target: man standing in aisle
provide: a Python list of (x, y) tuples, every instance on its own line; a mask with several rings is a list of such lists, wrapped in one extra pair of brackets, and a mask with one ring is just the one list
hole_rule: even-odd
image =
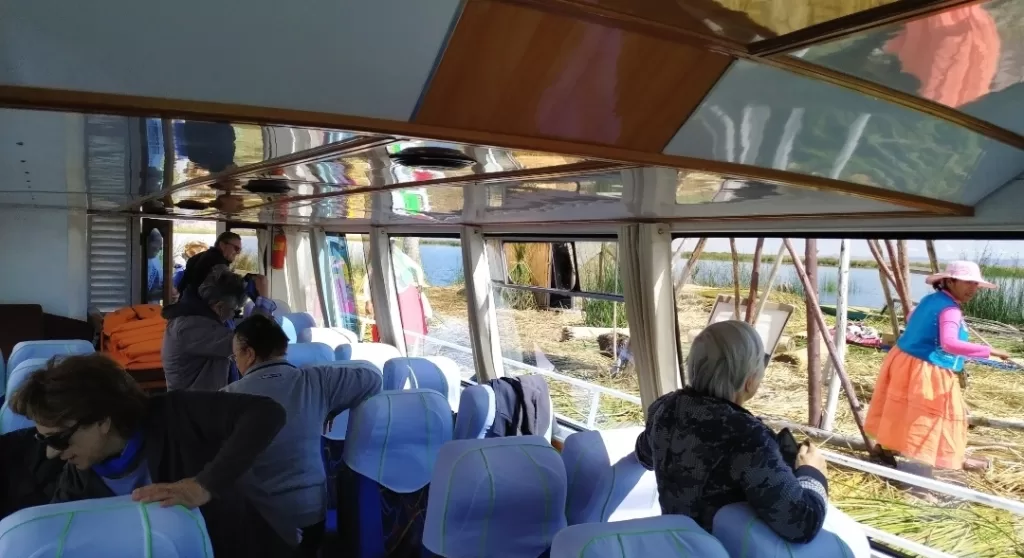
[(237, 233), (226, 231), (218, 236), (213, 247), (192, 257), (186, 262), (185, 271), (178, 286), (178, 290), (181, 296), (180, 300), (198, 297), (198, 290), (214, 267), (219, 265), (230, 266), (242, 250), (241, 238)]

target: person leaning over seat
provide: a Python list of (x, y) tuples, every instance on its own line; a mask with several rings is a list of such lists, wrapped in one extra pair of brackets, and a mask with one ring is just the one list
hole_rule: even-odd
[(751, 325), (738, 321), (725, 321), (708, 326), (694, 340), (686, 360), (691, 386), (658, 398), (649, 408), (646, 428), (636, 441), (636, 455), (644, 467), (655, 472), (662, 513), (688, 515), (710, 532), (715, 514), (725, 505), (747, 502), (760, 519), (782, 538), (792, 542), (805, 543), (813, 539), (823, 526), (827, 508), (827, 483), (825, 458), (813, 445), (802, 445), (792, 464), (783, 456), (775, 432), (741, 406), (756, 394), (765, 371), (764, 350), (759, 336)]
[[(178, 303), (163, 310), (163, 317), (168, 320), (162, 347), (162, 361), (168, 390), (190, 389), (217, 390), (227, 385), (237, 377), (237, 371), (230, 360), (234, 325), (233, 318), (245, 302), (246, 289), (244, 280), (224, 266), (217, 266), (207, 277), (200, 288), (198, 298), (184, 298)], [(269, 292), (265, 276), (255, 276), (254, 313), (271, 315), (277, 305), (263, 294)]]
[(271, 398), (243, 394), (186, 391), (147, 396), (133, 378), (116, 363), (101, 353), (52, 359), (46, 367), (30, 375), (11, 398), (11, 409), (35, 422), (37, 440), (46, 447), (47, 457), (66, 461), (52, 500), (59, 502), (127, 495), (140, 502), (159, 502), (164, 506), (179, 505), (202, 510), (216, 557), (278, 557), (286, 546), (236, 487), (236, 483), (271, 442), (285, 423), (285, 410)]
[(326, 476), (321, 454), (321, 437), (326, 422), (380, 391), (382, 383), (380, 374), (368, 368), (352, 367), (339, 370), (331, 366), (309, 366), (299, 369), (285, 360), (289, 338), (276, 322), (266, 316), (251, 316), (240, 323), (234, 331), (233, 356), (242, 376), (240, 380), (225, 387), (224, 391), (268, 396), (280, 403), (287, 411), (287, 423), (271, 444), (257, 459), (252, 469), (252, 475), (243, 481), (244, 491), (288, 543), (297, 547), (294, 557), (315, 557), (324, 533), (327, 504), (325, 490)]

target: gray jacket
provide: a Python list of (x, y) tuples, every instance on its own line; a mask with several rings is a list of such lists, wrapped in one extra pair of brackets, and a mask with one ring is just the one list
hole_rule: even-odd
[[(162, 345), (162, 362), (168, 391), (189, 389), (193, 390), (216, 391), (228, 385), (231, 364), (233, 329), (219, 320), (215, 313), (204, 303), (190, 299), (163, 309), (163, 317), (168, 320)], [(261, 297), (252, 312), (271, 315), (273, 302)]]
[(299, 369), (282, 359), (260, 364), (254, 367), (241, 379), (225, 387), (223, 391), (266, 396), (275, 400), (285, 408), (287, 416), (286, 424), (252, 466), (251, 474), (240, 482), (243, 491), (258, 508), (282, 537), (292, 545), (298, 544), (298, 530), (324, 520), (326, 512), (325, 473), (321, 455), (321, 436), (326, 421), (341, 412), (352, 408), (381, 390), (382, 376), (370, 367), (347, 363), (335, 365), (311, 366)]

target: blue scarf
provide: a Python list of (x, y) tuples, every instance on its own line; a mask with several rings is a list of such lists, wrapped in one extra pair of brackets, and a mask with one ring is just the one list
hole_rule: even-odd
[(128, 440), (126, 445), (120, 454), (92, 466), (93, 471), (102, 477), (107, 478), (120, 478), (130, 472), (133, 465), (137, 465), (137, 457), (143, 445), (143, 434), (141, 428)]

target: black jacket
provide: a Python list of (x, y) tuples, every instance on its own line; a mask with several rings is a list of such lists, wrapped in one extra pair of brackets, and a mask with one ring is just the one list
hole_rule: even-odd
[[(635, 448), (637, 458), (644, 467), (655, 472), (662, 513), (688, 515), (708, 531), (712, 530), (714, 517), (721, 508), (732, 503), (746, 502), (771, 529), (788, 541), (806, 543), (817, 535), (823, 524), (827, 508), (827, 478), (815, 468), (806, 465), (793, 469), (796, 448), (785, 435), (779, 437), (770, 428), (739, 405), (685, 388), (661, 397), (650, 405), (645, 431), (638, 437)], [(788, 449), (780, 449), (780, 439)]]
[(63, 468), (62, 461), (47, 459), (45, 446), (34, 439), (36, 429), (30, 428), (8, 433), (0, 436), (0, 519), (22, 509), (49, 503), (52, 499)]
[(198, 289), (214, 267), (218, 265), (230, 266), (230, 263), (219, 249), (215, 246), (190, 258), (186, 263), (185, 270), (178, 287), (182, 300), (187, 294), (198, 299)]
[(504, 377), (488, 382), (495, 394), (495, 419), (491, 429), (495, 436), (537, 435), (544, 436), (552, 418), (552, 411), (548, 386), (544, 377), (539, 375), (525, 375), (516, 377)]
[[(272, 399), (253, 395), (218, 392), (179, 391), (151, 397), (149, 414), (143, 427), (144, 441), (143, 451), (154, 483), (169, 483), (193, 477), (213, 495), (213, 500), (200, 508), (207, 525), (215, 556), (219, 558), (239, 558), (288, 556), (288, 547), (235, 487), (235, 482), (248, 471), (259, 454), (268, 446), (285, 423), (285, 410)], [(108, 497), (115, 495), (95, 472), (66, 465), (54, 496), (55, 502)]]

